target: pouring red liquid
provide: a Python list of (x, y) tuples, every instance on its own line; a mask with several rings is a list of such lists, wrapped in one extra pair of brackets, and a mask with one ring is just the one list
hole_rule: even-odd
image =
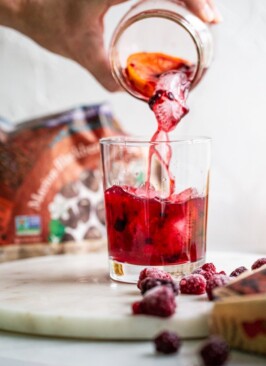
[[(105, 198), (109, 253), (113, 260), (123, 263), (142, 265), (162, 266), (196, 262), (205, 256), (207, 208), (207, 197), (199, 196), (196, 190), (191, 187), (180, 193), (175, 194), (175, 179), (170, 169), (171, 157), (172, 153), (168, 134), (173, 130), (188, 111), (186, 102), (191, 84), (191, 78), (194, 72), (194, 66), (187, 61), (158, 53), (140, 53), (129, 56), (125, 71), (128, 81), (135, 90), (142, 94), (147, 101), (157, 120), (157, 129), (151, 139), (147, 177), (147, 180), (141, 188), (113, 186), (105, 191)], [(151, 189), (150, 185), (151, 169), (153, 157), (159, 162), (161, 169), (165, 171), (168, 176), (169, 186), (169, 193), (167, 197), (160, 197), (159, 193)], [(163, 154), (157, 147), (160, 141), (166, 142)]]

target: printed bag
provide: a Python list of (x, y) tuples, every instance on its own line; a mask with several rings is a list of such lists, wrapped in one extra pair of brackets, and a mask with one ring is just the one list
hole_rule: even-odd
[[(108, 104), (81, 107), (63, 113), (22, 123), (15, 126), (0, 120), (0, 250), (4, 248), (16, 248), (16, 253), (12, 258), (35, 255), (36, 247), (30, 245), (35, 244), (47, 247), (48, 243), (58, 251), (62, 250), (58, 244), (71, 241), (80, 243), (85, 240), (103, 240), (105, 236), (105, 220), (102, 187), (100, 169), (100, 159), (99, 138), (121, 133), (121, 129), (113, 117)], [(45, 254), (50, 252), (45, 249)], [(34, 254), (29, 252), (33, 250)]]

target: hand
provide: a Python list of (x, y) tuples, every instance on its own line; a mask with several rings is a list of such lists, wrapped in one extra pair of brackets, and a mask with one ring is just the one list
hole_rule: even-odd
[(104, 47), (103, 35), (104, 31), (103, 20), (105, 14), (110, 6), (127, 1), (128, 0), (22, 0), (24, 3), (21, 9), (20, 16), (21, 21), (18, 26), (17, 29), (45, 48), (55, 53), (71, 59), (77, 62), (85, 68), (109, 91), (115, 91), (119, 88), (111, 74), (109, 62)]
[(213, 0), (183, 0), (188, 9), (192, 10), (191, 11), (205, 22), (214, 24), (218, 23), (222, 21), (222, 17), (215, 4)]
[[(76, 61), (85, 68), (109, 91), (117, 91), (119, 88), (111, 74), (110, 67), (106, 53), (104, 49), (103, 34), (104, 33), (103, 20), (105, 14), (110, 7), (129, 0), (12, 0), (0, 0), (0, 24), (11, 27), (23, 33), (45, 48), (53, 52)], [(204, 21), (212, 23), (216, 23), (220, 21), (220, 16), (212, 0), (183, 0), (184, 4)]]

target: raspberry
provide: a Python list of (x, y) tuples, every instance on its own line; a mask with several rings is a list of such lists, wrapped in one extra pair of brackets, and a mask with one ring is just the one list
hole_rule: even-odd
[(210, 279), (213, 275), (215, 273), (210, 272), (206, 272), (208, 271), (201, 269), (203, 268), (199, 268), (195, 270), (191, 273), (194, 274), (199, 274), (203, 276), (206, 280)]
[(251, 268), (253, 270), (257, 269), (264, 265), (265, 263), (266, 265), (266, 258), (261, 258), (257, 260), (253, 263), (253, 264)]
[(137, 285), (137, 286), (140, 290), (140, 285), (141, 281), (147, 277), (155, 278), (158, 279), (173, 280), (171, 275), (169, 273), (159, 269), (151, 267), (152, 268), (146, 268), (141, 271), (139, 275), (139, 279)]
[(213, 300), (214, 298), (213, 294), (213, 290), (218, 287), (225, 286), (230, 280), (230, 278), (228, 276), (220, 274), (215, 274), (207, 281), (206, 290), (209, 300)]
[(216, 268), (213, 263), (205, 263), (205, 264), (201, 266), (203, 267), (201, 267), (204, 271), (211, 272), (215, 273), (216, 272)]
[(179, 349), (181, 344), (181, 341), (179, 337), (176, 333), (168, 331), (163, 331), (165, 332), (160, 333), (154, 340), (155, 347), (157, 352), (163, 353), (166, 354), (176, 353)]
[(158, 286), (148, 291), (143, 298), (143, 300), (136, 302), (132, 304), (132, 310), (133, 314), (141, 314), (152, 315), (162, 317), (168, 317), (174, 314), (176, 306), (175, 297), (173, 291), (169, 288), (165, 286)]
[(199, 295), (205, 293), (206, 287), (206, 280), (202, 275), (198, 274), (192, 274), (182, 278), (179, 284), (181, 293), (184, 294), (192, 294)]
[(230, 277), (237, 277), (244, 272), (247, 271), (247, 268), (243, 266), (241, 266), (235, 269), (235, 270), (231, 272)]
[(204, 363), (204, 366), (220, 366), (224, 365), (227, 360), (229, 356), (229, 347), (225, 340), (222, 339), (216, 336), (215, 337), (213, 336), (204, 344), (200, 351), (200, 355)]
[(137, 301), (133, 303), (132, 306), (132, 311), (134, 315), (142, 314), (141, 313), (141, 301)]
[(192, 274), (199, 274), (203, 276), (206, 280), (208, 280), (215, 274), (221, 274), (225, 275), (227, 274), (223, 271), (222, 271), (218, 273), (215, 271), (217, 271), (215, 265), (212, 263), (205, 263), (205, 264), (193, 271)]
[(155, 279), (157, 278), (147, 277), (145, 279), (140, 282), (140, 288), (142, 295), (143, 295), (149, 290), (155, 287), (160, 286), (166, 286), (173, 290), (173, 292), (177, 295), (179, 291), (179, 288), (177, 284), (173, 280)]

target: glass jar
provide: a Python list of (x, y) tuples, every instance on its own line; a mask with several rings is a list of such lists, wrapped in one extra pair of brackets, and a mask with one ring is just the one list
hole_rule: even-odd
[(187, 9), (180, 2), (169, 0), (143, 0), (136, 3), (123, 17), (115, 30), (111, 41), (109, 54), (112, 72), (115, 79), (126, 91), (135, 97), (143, 100), (147, 100), (147, 98), (132, 88), (124, 71), (126, 66), (126, 62), (129, 55), (139, 52), (157, 52), (188, 60), (196, 66), (192, 79), (191, 89), (197, 85), (209, 67), (212, 59), (213, 51), (213, 45), (212, 36), (207, 26)]

